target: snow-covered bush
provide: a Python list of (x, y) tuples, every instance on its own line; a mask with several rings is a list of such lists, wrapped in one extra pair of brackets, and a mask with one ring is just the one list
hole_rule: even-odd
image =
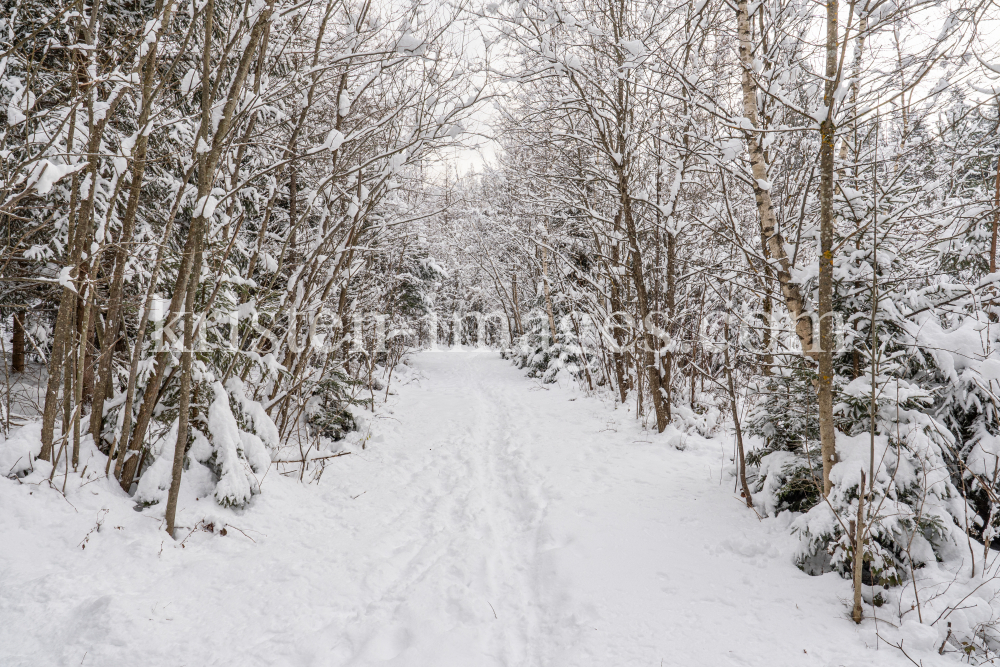
[(358, 425), (348, 406), (354, 403), (347, 391), (348, 387), (359, 382), (348, 377), (343, 371), (337, 370), (318, 382), (306, 406), (306, 418), (312, 434), (333, 441), (342, 440), (348, 432), (356, 430)]
[(757, 436), (761, 445), (747, 453), (748, 476), (752, 491), (760, 496), (760, 503), (770, 515), (785, 510), (797, 512), (806, 511), (819, 501), (819, 487), (816, 481), (822, 477), (822, 467), (819, 458), (819, 430), (816, 406), (816, 394), (813, 388), (815, 373), (801, 358), (791, 358), (786, 365), (774, 365), (769, 376), (759, 379), (754, 388), (755, 401), (745, 421), (746, 430), (749, 435)]
[[(818, 423), (813, 386), (815, 372), (801, 357), (761, 381), (762, 391), (747, 421), (748, 431), (759, 438), (761, 445), (748, 455), (755, 498), (769, 514), (787, 510), (804, 513), (791, 524), (802, 540), (797, 562), (806, 572), (817, 573), (833, 570), (849, 576), (855, 558), (851, 526), (856, 524), (861, 472), (867, 474), (865, 523), (869, 526), (863, 566), (865, 581), (872, 585), (899, 585), (924, 564), (951, 557), (971, 523), (967, 506), (952, 474), (959, 436), (947, 423), (958, 384), (952, 357), (941, 354), (942, 348), (955, 349), (955, 340), (942, 347), (941, 330), (933, 316), (908, 318), (898, 304), (918, 304), (920, 298), (912, 292), (882, 289), (875, 313), (874, 341), (872, 333), (872, 252), (852, 251), (841, 255), (835, 264), (838, 278), (835, 304), (844, 321), (843, 342), (835, 355), (835, 413), (838, 460), (831, 470), (832, 491), (823, 499)], [(902, 259), (890, 252), (880, 250), (877, 282), (898, 286), (905, 269)]]
[(558, 339), (553, 344), (547, 325), (547, 320), (540, 317), (528, 319), (533, 323), (532, 330), (518, 337), (512, 346), (503, 352), (503, 356), (511, 360), (518, 368), (525, 369), (528, 377), (541, 379), (543, 383), (553, 383), (563, 371), (571, 377), (581, 382), (587, 383), (589, 373), (591, 380), (599, 383), (602, 375), (599, 359), (579, 338), (572, 316), (566, 315), (558, 321)]
[[(243, 507), (260, 491), (259, 478), (265, 473), (278, 446), (278, 429), (259, 402), (247, 397), (245, 384), (237, 378), (231, 378), (225, 386), (217, 380), (205, 380), (198, 389), (207, 396), (193, 412), (184, 469), (189, 470), (192, 465), (204, 465), (211, 474), (212, 495), (221, 506)], [(144, 466), (140, 469), (135, 498), (138, 503), (148, 506), (164, 501), (171, 482), (171, 472), (178, 425), (175, 410), (168, 414), (169, 424), (152, 443)]]

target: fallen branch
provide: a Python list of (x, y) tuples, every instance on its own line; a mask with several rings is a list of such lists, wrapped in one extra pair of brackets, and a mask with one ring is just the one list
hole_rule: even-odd
[(335, 458), (348, 455), (353, 452), (345, 451), (339, 453), (326, 456), (301, 459), (277, 460), (271, 462), (274, 463), (297, 463), (302, 464), (310, 462)]

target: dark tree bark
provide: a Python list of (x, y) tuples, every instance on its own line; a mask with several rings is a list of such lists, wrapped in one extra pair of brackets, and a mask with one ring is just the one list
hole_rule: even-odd
[(13, 315), (12, 356), (12, 371), (15, 373), (23, 373), (25, 365), (25, 344), (24, 313), (16, 311)]

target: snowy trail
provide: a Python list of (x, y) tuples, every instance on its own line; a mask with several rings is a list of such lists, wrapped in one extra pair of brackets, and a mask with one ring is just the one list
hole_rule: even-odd
[[(0, 665), (395, 665), (403, 667), (552, 666), (843, 666), (911, 664), (894, 648), (875, 650), (870, 625), (858, 629), (846, 619), (847, 584), (833, 575), (810, 579), (790, 564), (791, 539), (777, 521), (760, 522), (735, 499), (729, 479), (719, 483), (723, 455), (718, 442), (691, 438), (684, 452), (641, 430), (630, 414), (571, 389), (539, 385), (488, 351), (423, 352), (412, 359), (420, 377), (399, 388), (367, 449), (337, 460), (316, 487), (277, 477), (264, 480), (264, 492), (243, 515), (219, 511), (256, 542), (231, 530), (226, 538), (195, 532), (182, 547), (165, 543), (155, 521), (134, 511), (128, 498), (103, 481), (82, 488), (66, 502), (54, 493), (0, 479)], [(105, 507), (105, 528), (79, 546)], [(181, 518), (205, 504), (185, 495)]]

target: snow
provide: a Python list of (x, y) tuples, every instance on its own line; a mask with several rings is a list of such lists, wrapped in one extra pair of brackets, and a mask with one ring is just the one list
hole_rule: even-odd
[(740, 155), (743, 149), (743, 141), (733, 138), (731, 139), (726, 139), (721, 142), (722, 154), (722, 158), (723, 162), (730, 162)]
[(400, 38), (396, 47), (397, 52), (406, 55), (422, 55), (426, 49), (426, 45), (423, 40), (409, 32), (405, 32)]
[[(364, 440), (334, 461), (318, 483), (304, 484), (271, 470), (256, 476), (261, 490), (242, 511), (218, 506), (202, 465), (182, 483), (178, 520), (183, 541), (171, 541), (162, 530), (162, 503), (135, 512), (134, 501), (103, 477), (104, 457), (89, 445), (80, 459), (87, 472), (69, 475), (66, 498), (49, 487), (46, 462), (21, 480), (0, 478), (0, 574), (0, 665), (394, 665), (407, 667), (680, 665), (817, 666), (910, 665), (899, 650), (877, 643), (870, 620), (857, 627), (847, 617), (851, 583), (831, 574), (811, 578), (794, 567), (788, 514), (761, 521), (740, 502), (726, 473), (732, 443), (676, 430), (660, 437), (642, 429), (629, 411), (571, 386), (541, 385), (487, 350), (455, 350), (418, 353)], [(929, 667), (953, 662), (936, 654), (937, 629), (907, 622), (899, 631), (908, 651)], [(227, 392), (217, 385), (218, 425), (237, 446), (238, 430), (222, 408)], [(0, 443), (0, 461), (10, 457)]]
[(180, 91), (182, 95), (187, 95), (200, 84), (200, 73), (197, 68), (193, 68), (186, 73), (181, 82)]
[(38, 195), (44, 195), (51, 191), (55, 183), (59, 181), (66, 176), (82, 169), (87, 165), (57, 164), (44, 158), (35, 163), (27, 180), (27, 185), (34, 188)]
[(196, 218), (202, 216), (207, 219), (213, 215), (218, 205), (218, 201), (212, 193), (199, 199), (192, 214)]
[(644, 54), (646, 50), (644, 44), (639, 40), (622, 40), (619, 45), (624, 49), (628, 51), (633, 58), (638, 58)]
[[(316, 153), (329, 150), (330, 151), (337, 151), (346, 139), (346, 135), (333, 128), (328, 134), (324, 142), (320, 145), (310, 150), (310, 153)], [(344, 97), (342, 94), (341, 99), (341, 104), (344, 105)], [(349, 100), (347, 103), (349, 108)]]
[[(176, 420), (171, 428), (163, 436), (157, 439), (151, 449), (156, 458), (139, 480), (133, 500), (140, 504), (165, 503), (168, 495), (171, 479), (173, 460), (178, 431), (178, 426)], [(189, 483), (191, 480), (184, 478), (183, 483)], [(200, 434), (196, 434), (196, 441)]]
[(10, 438), (0, 445), (0, 470), (4, 475), (19, 474), (31, 468), (33, 459), (40, 453), (40, 438), (41, 426), (40, 422), (34, 421), (12, 433)]
[(236, 399), (242, 411), (252, 423), (255, 433), (261, 439), (262, 443), (275, 449), (279, 444), (279, 433), (277, 427), (259, 402), (250, 399), (245, 395), (246, 389), (244, 384), (237, 376), (228, 380), (226, 387), (231, 395)]
[(76, 292), (76, 289), (72, 277), (73, 266), (66, 267), (62, 267), (56, 281), (64, 287)]
[(245, 439), (231, 411), (228, 394), (222, 384), (218, 381), (213, 384), (214, 400), (208, 410), (208, 427), (213, 435), (215, 464), (218, 468), (220, 478), (214, 496), (224, 506), (243, 506), (251, 500), (251, 496), (259, 492), (259, 482), (252, 473), (258, 470), (249, 471), (240, 454), (246, 452), (246, 458), (252, 466), (264, 461), (264, 467), (270, 464), (270, 460), (259, 437), (256, 441)]

